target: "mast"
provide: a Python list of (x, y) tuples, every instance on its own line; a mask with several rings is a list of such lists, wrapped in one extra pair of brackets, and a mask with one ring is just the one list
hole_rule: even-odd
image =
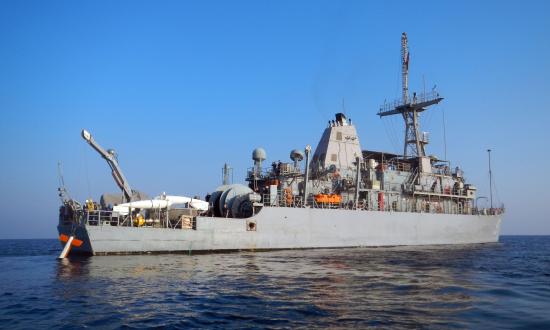
[[(225, 185), (229, 185), (233, 180), (233, 168), (231, 167), (226, 163), (224, 163), (224, 167), (222, 169), (222, 184)], [(231, 176), (231, 181), (230, 178), (230, 174)]]
[(419, 114), (424, 111), (430, 106), (439, 103), (443, 98), (435, 91), (435, 87), (430, 93), (423, 93), (418, 96), (414, 92), (412, 99), (409, 99), (408, 75), (409, 69), (409, 60), (410, 56), (408, 48), (408, 43), (407, 34), (403, 32), (401, 38), (401, 52), (402, 74), (402, 99), (391, 103), (386, 103), (380, 107), (378, 114), (381, 117), (392, 115), (401, 114), (405, 123), (405, 133), (403, 155), (404, 158), (408, 158), (421, 157), (425, 156), (425, 146), (428, 142), (427, 134), (421, 134), (419, 127)]
[(403, 104), (408, 103), (408, 71), (409, 61), (408, 42), (407, 35), (403, 31), (401, 39), (401, 51), (402, 73), (402, 94)]
[(64, 178), (62, 171), (62, 166), (61, 162), (58, 162), (58, 171), (59, 185), (58, 189), (59, 195), (60, 198), (62, 203), (65, 203), (71, 200), (65, 185)]

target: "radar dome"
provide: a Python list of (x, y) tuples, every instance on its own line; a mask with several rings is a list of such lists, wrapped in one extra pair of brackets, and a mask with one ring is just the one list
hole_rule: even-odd
[(304, 152), (298, 149), (295, 149), (291, 151), (290, 155), (290, 159), (293, 161), (298, 162), (303, 160), (304, 156)]
[(260, 162), (266, 159), (266, 151), (262, 148), (255, 148), (252, 154), (252, 159), (255, 161)]

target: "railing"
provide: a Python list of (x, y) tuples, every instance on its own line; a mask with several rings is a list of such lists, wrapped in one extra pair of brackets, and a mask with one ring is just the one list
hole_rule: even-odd
[(430, 188), (426, 189), (420, 189), (414, 188), (411, 192), (416, 195), (421, 195), (441, 197), (454, 198), (473, 199), (473, 197), (468, 196), (466, 189), (444, 188), (439, 192), (438, 191), (440, 190), (432, 191)]
[(474, 208), (472, 214), (479, 215), (499, 215), (504, 214), (505, 210), (502, 208), (484, 208), (478, 209)]
[[(343, 197), (340, 203), (317, 203), (311, 194), (306, 205), (303, 201), (302, 196), (286, 195), (279, 190), (277, 196), (271, 201), (271, 194), (264, 194), (262, 198), (264, 207), (312, 208), (319, 209), (332, 209), (387, 212), (429, 213), (446, 214), (467, 214), (485, 216), (498, 215), (503, 214), (505, 210), (503, 205), (499, 208), (483, 208), (471, 207), (469, 203), (449, 203), (449, 200), (435, 200), (401, 199), (390, 202), (378, 203), (377, 194), (382, 192), (386, 197), (397, 193), (393, 191), (372, 191), (371, 198), (358, 200), (357, 204), (354, 199)], [(196, 216), (181, 216), (172, 220), (166, 215), (163, 219), (162, 215), (154, 219), (144, 219), (143, 223), (138, 222), (135, 217), (128, 215), (123, 216), (108, 210), (84, 210), (81, 215), (79, 221), (81, 225), (96, 226), (112, 226), (146, 228), (192, 229), (196, 229)]]
[(383, 191), (373, 191), (371, 193), (376, 194), (369, 199), (362, 199), (357, 202), (350, 198), (343, 197), (340, 203), (317, 203), (312, 195), (308, 199), (307, 207), (303, 202), (302, 196), (292, 196), (292, 199), (285, 197), (284, 192), (279, 191), (276, 197), (271, 202), (271, 194), (266, 194), (262, 195), (262, 199), (264, 207), (279, 207), (302, 208), (308, 207), (320, 209), (332, 209), (355, 210), (393, 212), (402, 212), (423, 213), (446, 214), (483, 215), (494, 215), (504, 213), (504, 208), (484, 209), (478, 209), (474, 208), (467, 202), (457, 202), (449, 199), (435, 200), (412, 198), (399, 200), (390, 202), (378, 203), (377, 194), (381, 192), (386, 196), (399, 194), (395, 191), (387, 190)]
[[(108, 210), (86, 210), (82, 213), (80, 222), (82, 225), (95, 226), (117, 226), (126, 227), (149, 228), (160, 228), (183, 229), (196, 229), (196, 215), (195, 217), (191, 211), (187, 216), (186, 212), (174, 219), (170, 219), (166, 210), (157, 213), (156, 216), (146, 219), (142, 217), (127, 215), (121, 215), (116, 212)], [(184, 211), (187, 209), (171, 209), (174, 211)]]
[(451, 169), (447, 166), (443, 166), (441, 167), (432, 167), (432, 174), (447, 176), (451, 176), (452, 174), (452, 173)]
[(489, 208), (485, 207), (485, 208), (474, 207), (472, 210), (473, 214), (480, 215), (500, 215), (505, 213), (505, 208), (504, 204), (501, 204), (501, 206), (497, 208)]
[(304, 207), (303, 198), (300, 196), (285, 194), (284, 191), (279, 190), (277, 194), (272, 201), (271, 194), (263, 194), (262, 197), (263, 204), (267, 206), (286, 207)]
[(407, 105), (411, 105), (418, 104), (433, 101), (441, 97), (437, 91), (432, 91), (430, 92), (417, 94), (411, 98), (408, 98), (407, 103), (402, 99), (397, 99), (393, 101), (388, 103), (386, 102), (382, 105), (381, 105), (379, 110), (378, 115), (382, 115), (387, 112), (391, 112), (397, 108)]
[[(94, 210), (92, 211), (85, 211), (83, 214), (83, 219), (85, 220), (85, 224), (90, 225), (96, 226), (101, 225), (117, 225), (117, 226), (121, 225), (121, 217), (117, 216), (113, 216), (113, 212), (105, 210)], [(122, 223), (128, 220), (123, 218), (122, 218)]]
[(302, 170), (298, 167), (294, 166), (294, 164), (290, 163), (282, 163), (274, 169), (273, 167), (268, 167), (259, 169), (255, 168), (247, 168), (247, 178), (257, 178), (255, 179), (269, 178), (281, 176), (296, 175), (303, 175)]

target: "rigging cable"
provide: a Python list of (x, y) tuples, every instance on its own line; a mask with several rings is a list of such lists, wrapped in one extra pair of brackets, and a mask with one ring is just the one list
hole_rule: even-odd
[(382, 119), (382, 121), (384, 128), (386, 132), (386, 134), (394, 150), (398, 150), (397, 146), (393, 137), (390, 133), (390, 131), (388, 127), (389, 124), (387, 123), (385, 119)]
[(447, 144), (446, 133), (446, 129), (445, 112), (443, 106), (442, 109), (442, 113), (443, 129), (443, 133), (444, 151), (444, 160), (448, 161), (447, 156)]
[[(503, 206), (502, 205), (498, 192), (498, 190), (496, 184), (496, 182), (494, 174), (492, 176), (492, 185), (494, 189), (497, 205)], [(495, 171), (490, 171), (493, 172)]]

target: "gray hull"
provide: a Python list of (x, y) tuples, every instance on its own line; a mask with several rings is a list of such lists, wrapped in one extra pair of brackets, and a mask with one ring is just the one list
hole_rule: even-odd
[[(72, 251), (96, 254), (123, 253), (211, 251), (311, 248), (413, 245), (467, 244), (497, 242), (499, 238), (501, 215), (463, 215), (353, 210), (300, 208), (264, 207), (259, 213), (249, 219), (243, 219), (208, 217), (197, 217), (196, 229), (178, 229), (135, 227), (119, 227), (108, 224), (93, 226), (88, 225), (77, 227), (75, 233), (85, 243)], [(72, 228), (59, 226), (59, 233), (70, 234)], [(251, 231), (250, 223), (255, 224)]]

